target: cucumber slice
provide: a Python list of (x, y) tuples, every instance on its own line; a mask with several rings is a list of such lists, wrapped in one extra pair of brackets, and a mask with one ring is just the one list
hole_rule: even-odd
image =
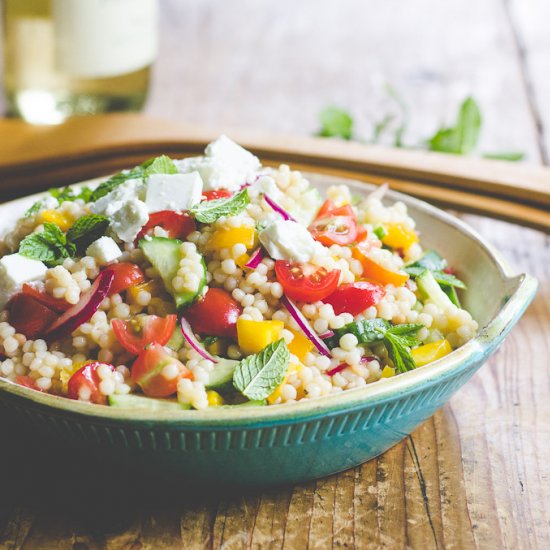
[(205, 388), (210, 390), (222, 389), (231, 385), (232, 385), (233, 375), (236, 368), (240, 361), (222, 358), (219, 358), (219, 362), (214, 365), (213, 371), (209, 372), (208, 380), (205, 384)]
[(182, 241), (176, 239), (172, 239), (161, 237), (153, 237), (140, 240), (139, 245), (149, 262), (156, 268), (160, 275), (167, 291), (173, 296), (178, 308), (192, 303), (202, 292), (206, 284), (206, 266), (203, 258), (201, 262), (202, 268), (202, 275), (198, 290), (197, 292), (184, 291), (182, 292), (176, 292), (173, 287), (172, 282), (177, 273), (182, 256), (181, 247)]
[(174, 331), (166, 345), (166, 346), (174, 351), (179, 351), (184, 344), (185, 340), (182, 333), (180, 325), (176, 324)]
[(148, 397), (136, 395), (115, 395), (109, 396), (109, 405), (113, 407), (156, 412), (182, 410), (187, 410), (191, 408), (191, 405), (179, 403), (175, 400), (150, 398)]
[(426, 270), (416, 278), (416, 282), (420, 291), (426, 298), (430, 300), (436, 305), (444, 310), (453, 309), (456, 307), (442, 289), (435, 279), (433, 275), (429, 270)]

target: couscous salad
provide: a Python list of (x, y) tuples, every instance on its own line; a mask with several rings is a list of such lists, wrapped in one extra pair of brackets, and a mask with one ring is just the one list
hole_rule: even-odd
[(263, 167), (258, 158), (223, 135), (206, 148), (204, 156), (174, 161), (164, 155), (112, 176), (95, 187), (56, 188), (32, 206), (0, 243), (0, 376), (33, 389), (101, 405), (155, 410), (253, 405), (275, 405), (324, 396), (359, 387), (421, 367), (444, 356), (476, 335), (478, 325), (461, 306), (457, 290), (466, 288), (455, 271), (436, 251), (423, 249), (415, 224), (403, 203), (382, 204), (383, 188), (363, 197), (352, 196), (347, 185), (330, 186), (325, 197), (299, 173), (282, 164), (278, 169)]

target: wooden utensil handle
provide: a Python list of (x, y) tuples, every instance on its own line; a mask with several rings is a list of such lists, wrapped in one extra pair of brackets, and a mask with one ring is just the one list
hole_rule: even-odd
[[(388, 181), (393, 188), (445, 206), (496, 217), (550, 231), (550, 169), (540, 167), (458, 157), (451, 155), (397, 149), (319, 138), (273, 136), (236, 130), (229, 132), (232, 138), (253, 151), (269, 164), (286, 163), (303, 170), (317, 171), (379, 184)], [(17, 120), (0, 120), (0, 179), (4, 198), (18, 196), (54, 185), (61, 185), (109, 173), (135, 164), (148, 157), (162, 153), (180, 156), (199, 155), (206, 144), (220, 134), (219, 130), (176, 124), (136, 114), (111, 114), (71, 119), (61, 126), (31, 126)]]

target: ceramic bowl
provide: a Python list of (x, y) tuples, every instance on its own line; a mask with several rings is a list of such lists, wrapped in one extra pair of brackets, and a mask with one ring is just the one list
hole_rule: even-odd
[[(395, 192), (387, 192), (386, 201), (401, 200), (406, 203), (421, 233), (424, 247), (439, 250), (457, 269), (469, 288), (462, 296), (463, 304), (478, 322), (481, 329), (474, 339), (442, 359), (416, 370), (357, 389), (313, 400), (281, 406), (160, 413), (149, 413), (98, 406), (40, 393), (0, 379), (0, 418), (13, 418), (23, 428), (46, 438), (51, 448), (73, 447), (141, 469), (161, 471), (177, 480), (223, 485), (258, 486), (297, 482), (317, 478), (350, 468), (373, 458), (400, 441), (444, 404), (484, 363), (498, 348), (509, 331), (518, 321), (536, 292), (536, 281), (527, 274), (516, 275), (494, 249), (463, 222), (444, 212), (423, 202)], [(0, 231), (6, 229), (38, 196), (34, 196), (0, 205)], [(310, 179), (321, 188), (334, 183), (333, 178), (309, 173)], [(346, 181), (359, 194), (371, 191), (366, 184)]]

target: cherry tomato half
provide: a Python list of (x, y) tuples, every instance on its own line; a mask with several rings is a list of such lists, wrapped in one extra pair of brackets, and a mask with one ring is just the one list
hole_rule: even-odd
[(22, 292), (30, 296), (43, 305), (57, 312), (64, 312), (73, 306), (67, 302), (67, 301), (61, 298), (55, 298), (43, 290), (27, 283), (25, 283), (22, 288)]
[(108, 400), (107, 396), (103, 395), (100, 391), (99, 387), (101, 382), (101, 379), (97, 371), (102, 364), (114, 371), (114, 367), (108, 364), (97, 362), (92, 362), (85, 365), (73, 374), (69, 380), (68, 385), (68, 394), (69, 398), (77, 400), (86, 401), (97, 404), (106, 404)]
[(242, 312), (241, 306), (235, 301), (227, 291), (217, 288), (209, 288), (204, 298), (198, 301), (189, 307), (185, 313), (186, 317), (194, 331), (203, 334), (215, 336), (228, 337), (236, 338), (236, 325), (237, 319)]
[(174, 331), (176, 324), (176, 315), (168, 315), (164, 318), (153, 315), (143, 315), (130, 320), (112, 319), (112, 325), (113, 331), (118, 341), (126, 350), (135, 355), (140, 354), (146, 346), (153, 343), (157, 343), (163, 346), (169, 341)]
[(108, 295), (110, 296), (114, 294), (122, 292), (131, 286), (135, 285), (144, 281), (145, 277), (142, 270), (135, 264), (127, 262), (122, 262), (110, 265), (108, 269), (114, 273), (114, 277)]
[(233, 194), (232, 192), (226, 189), (215, 189), (217, 190), (206, 191), (202, 193), (202, 194), (206, 201), (209, 201), (224, 198), (228, 198), (232, 196)]
[(17, 333), (20, 333), (31, 339), (42, 336), (56, 319), (58, 315), (54, 311), (42, 304), (33, 297), (24, 293), (19, 293), (12, 298), (7, 306), (9, 313), (9, 322), (15, 329)]
[(330, 246), (334, 244), (342, 245), (346, 245), (355, 241), (357, 237), (357, 224), (355, 214), (351, 206), (347, 205), (335, 208), (331, 201), (325, 201), (317, 216), (310, 226), (309, 229), (315, 239), (326, 246)]
[(385, 294), (384, 288), (379, 285), (364, 281), (341, 285), (329, 296), (322, 301), (332, 305), (336, 315), (343, 313), (349, 313), (355, 316), (372, 306), (377, 304)]
[(133, 365), (131, 375), (132, 381), (138, 384), (146, 395), (150, 397), (167, 397), (177, 392), (177, 383), (182, 378), (192, 378), (192, 373), (177, 359), (171, 356), (164, 347), (157, 343), (153, 343), (140, 353)]
[(149, 219), (146, 225), (142, 227), (135, 240), (138, 241), (147, 235), (151, 235), (155, 227), (160, 226), (167, 232), (169, 238), (177, 238), (182, 240), (186, 239), (188, 235), (196, 229), (194, 221), (187, 213), (170, 210), (165, 210), (150, 214)]
[(285, 293), (291, 299), (304, 302), (311, 303), (325, 298), (334, 292), (337, 287), (340, 275), (340, 270), (336, 269), (329, 272), (324, 268), (313, 266), (309, 264), (293, 263), (283, 260), (277, 260), (275, 264), (275, 268), (277, 279), (282, 286)]

